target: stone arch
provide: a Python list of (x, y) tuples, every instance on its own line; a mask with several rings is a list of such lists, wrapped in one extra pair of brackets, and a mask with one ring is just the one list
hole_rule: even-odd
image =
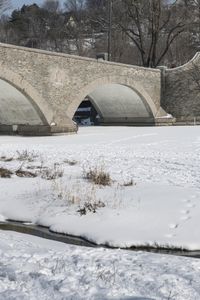
[(103, 85), (112, 84), (118, 84), (124, 86), (125, 86), (131, 89), (140, 96), (141, 100), (147, 105), (152, 113), (152, 116), (155, 118), (157, 114), (158, 110), (154, 102), (150, 96), (139, 82), (131, 78), (127, 78), (126, 76), (110, 76), (108, 77), (100, 78), (92, 82), (85, 85), (80, 91), (77, 95), (75, 95), (67, 109), (67, 114), (69, 118), (73, 118), (73, 116), (76, 110), (80, 104), (84, 99), (87, 96), (91, 93), (97, 88)]
[(33, 86), (20, 75), (13, 72), (1, 66), (0, 69), (0, 79), (6, 82), (23, 94), (32, 105), (35, 109), (42, 120), (44, 124), (48, 124), (50, 125), (53, 120), (53, 113), (51, 109), (47, 104), (45, 101)]

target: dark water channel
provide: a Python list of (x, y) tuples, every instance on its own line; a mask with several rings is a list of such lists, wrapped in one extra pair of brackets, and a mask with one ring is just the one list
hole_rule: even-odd
[[(49, 230), (49, 228), (37, 225), (20, 222), (18, 221), (8, 220), (5, 222), (0, 222), (0, 230), (14, 231), (17, 232), (31, 235), (36, 236), (47, 239), (65, 243), (67, 244), (81, 246), (99, 248), (101, 247), (111, 249), (120, 249), (117, 247), (113, 247), (106, 245), (98, 245), (84, 238), (76, 236), (66, 234), (56, 233)], [(173, 248), (158, 247), (158, 246), (154, 247), (146, 246), (138, 246), (134, 247), (126, 248), (121, 248), (122, 250), (137, 251), (143, 251), (162, 254), (167, 254), (172, 255), (189, 257), (194, 258), (200, 258), (200, 250), (190, 251), (185, 249)]]

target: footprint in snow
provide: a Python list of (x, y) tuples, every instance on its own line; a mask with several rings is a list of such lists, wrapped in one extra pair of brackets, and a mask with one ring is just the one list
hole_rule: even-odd
[(171, 223), (173, 224), (169, 224), (169, 228), (172, 229), (176, 229), (179, 225), (180, 224)]
[(184, 221), (186, 221), (192, 218), (190, 217), (192, 216), (186, 215), (184, 217), (183, 215), (180, 219)]
[(182, 199), (181, 201), (185, 203), (191, 202), (191, 200), (187, 199)]
[(191, 208), (195, 207), (195, 204), (191, 203), (187, 203), (189, 204), (185, 205), (189, 208)]
[(181, 214), (189, 214), (191, 212), (188, 210), (181, 210), (181, 212), (180, 210)]

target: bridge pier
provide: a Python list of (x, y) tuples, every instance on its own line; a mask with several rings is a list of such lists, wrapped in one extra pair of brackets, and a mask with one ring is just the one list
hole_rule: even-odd
[(60, 125), (58, 124), (59, 125), (54, 125), (50, 127), (50, 133), (53, 134), (64, 134), (77, 133), (78, 129), (77, 125), (72, 120), (71, 124)]
[(50, 130), (51, 134), (74, 133), (78, 132), (77, 131), (77, 124), (69, 117), (64, 113), (56, 111), (54, 115), (51, 123), (50, 124)]

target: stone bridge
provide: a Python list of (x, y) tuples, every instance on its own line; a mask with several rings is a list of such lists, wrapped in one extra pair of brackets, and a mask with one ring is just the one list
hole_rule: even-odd
[(47, 131), (50, 133), (54, 133), (74, 131), (75, 126), (72, 120), (75, 112), (82, 101), (87, 97), (91, 100), (99, 115), (102, 124), (125, 125), (153, 125), (166, 122), (169, 123), (170, 118), (164, 118), (167, 114), (161, 107), (161, 71), (158, 69), (152, 69), (109, 62), (52, 52), (26, 48), (0, 43), (0, 130), (7, 132), (9, 128), (13, 130), (20, 129), (29, 132), (40, 132)]

